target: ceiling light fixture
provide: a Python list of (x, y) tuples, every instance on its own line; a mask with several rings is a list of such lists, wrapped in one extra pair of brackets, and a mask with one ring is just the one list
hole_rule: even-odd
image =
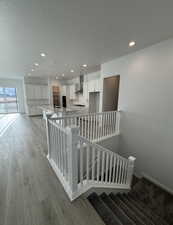
[(131, 41), (130, 43), (129, 41), (129, 47), (131, 47), (135, 46), (136, 42), (135, 44), (135, 41)]
[(64, 77), (64, 74), (62, 74), (62, 77)]
[(72, 69), (69, 71), (72, 73), (75, 71)]
[(30, 70), (33, 72), (34, 72), (34, 69)]
[(83, 64), (83, 67), (87, 67), (87, 64)]
[(40, 65), (38, 63), (34, 63), (34, 65), (38, 67)]
[(43, 57), (46, 57), (46, 54), (44, 53), (39, 54)]

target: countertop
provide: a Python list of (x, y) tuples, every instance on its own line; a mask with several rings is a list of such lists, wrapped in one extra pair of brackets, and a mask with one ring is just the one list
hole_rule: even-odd
[(54, 106), (48, 105), (43, 105), (39, 107), (41, 108), (41, 109), (46, 112), (52, 114), (50, 113), (54, 114), (54, 113), (58, 115), (59, 116), (71, 115), (76, 114), (84, 114), (88, 113), (88, 108), (86, 107), (75, 106), (71, 106), (68, 108), (62, 108), (64, 107), (56, 108), (52, 107)]

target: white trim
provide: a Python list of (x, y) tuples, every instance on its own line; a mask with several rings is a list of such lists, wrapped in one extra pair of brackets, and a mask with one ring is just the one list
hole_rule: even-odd
[(47, 156), (47, 158), (52, 168), (59, 180), (62, 185), (63, 185), (64, 189), (68, 195), (71, 201), (73, 200), (72, 195), (72, 193), (70, 187), (68, 183), (64, 178), (62, 175), (61, 171), (59, 170), (53, 160), (51, 159)]
[(163, 189), (171, 194), (173, 194), (173, 190), (170, 188), (169, 188), (165, 185), (161, 183), (157, 180), (154, 178), (150, 176), (145, 173), (141, 173), (143, 177), (147, 179), (155, 184)]
[(75, 115), (74, 114), (65, 116), (59, 117), (58, 116), (54, 118), (51, 118), (51, 120), (60, 120), (70, 118), (83, 117), (95, 115), (100, 115), (113, 113), (116, 112), (114, 113), (118, 113), (122, 112), (119, 110), (117, 111), (109, 111), (99, 112), (93, 113), (89, 113), (81, 114), (83, 113)]
[(64, 179), (64, 177), (60, 171), (57, 167), (53, 160), (51, 159), (47, 156), (47, 158), (52, 168), (59, 180), (63, 186), (65, 191), (69, 197), (71, 201), (72, 201), (77, 198), (81, 195), (88, 191), (89, 189), (94, 188), (106, 188), (113, 189), (113, 188), (117, 189), (121, 189), (130, 190), (130, 186), (128, 185), (119, 184), (111, 183), (110, 184), (101, 182), (93, 181), (84, 180), (82, 186), (79, 182), (78, 186), (78, 190), (76, 192), (72, 193), (69, 183)]
[(130, 186), (128, 185), (122, 185), (113, 183), (108, 184), (104, 184), (103, 182), (92, 181), (84, 180), (82, 186), (79, 182), (78, 187), (78, 189), (79, 191), (73, 194), (72, 201), (77, 198), (81, 195), (88, 191), (89, 189), (96, 188), (101, 188), (116, 189), (130, 190)]
[(118, 130), (117, 132), (110, 134), (112, 135), (104, 136), (102, 137), (97, 139), (91, 140), (91, 143), (97, 143), (105, 140), (113, 137), (116, 136), (120, 135), (120, 133)]
[[(51, 125), (51, 130), (47, 125), (48, 146), (49, 148), (49, 136), (53, 138), (50, 139), (50, 153), (48, 159), (51, 166), (62, 185), (70, 200), (72, 201), (92, 188), (98, 188), (119, 189), (130, 190), (135, 158), (131, 157), (127, 159), (93, 142), (93, 140), (88, 140), (93, 138), (93, 130), (93, 126), (89, 126), (90, 135), (80, 136), (80, 129), (77, 125), (77, 120), (71, 122), (71, 118), (77, 119), (78, 116), (74, 115), (69, 117), (70, 119), (69, 123), (63, 123), (59, 126), (55, 121), (61, 118), (50, 118), (46, 117), (48, 124)], [(104, 118), (104, 122), (109, 120), (108, 126), (111, 121), (111, 116), (107, 116), (109, 114), (113, 116), (115, 122), (116, 117), (116, 127), (112, 127), (109, 132), (108, 128), (104, 129), (103, 136), (96, 139), (99, 140), (114, 136), (119, 134), (119, 122), (120, 118), (117, 114), (115, 118), (116, 111), (111, 112), (104, 112), (106, 118)], [(68, 170), (66, 175), (64, 175), (63, 155), (62, 151), (66, 154), (65, 158), (67, 162), (67, 166)], [(53, 153), (59, 145), (59, 154), (58, 161)], [(66, 146), (61, 142), (62, 138), (62, 133), (65, 133), (66, 137)], [(90, 170), (92, 176), (84, 176), (84, 170), (85, 162), (87, 167), (85, 172), (87, 175)], [(113, 179), (111, 179), (111, 172), (108, 178), (108, 171), (114, 168), (114, 172)], [(102, 161), (106, 160), (104, 166), (103, 164), (101, 170), (99, 166), (101, 161), (100, 157), (104, 157)], [(94, 118), (91, 114), (88, 114), (88, 118), (92, 123)], [(80, 120), (78, 125), (84, 127)], [(85, 150), (86, 152), (86, 157), (82, 157)], [(99, 154), (95, 155), (97, 151), (103, 155)], [(89, 165), (89, 159), (92, 164), (92, 166)], [(95, 167), (96, 161), (98, 164), (96, 169)], [(116, 165), (118, 169), (115, 173)], [(98, 179), (101, 175), (101, 181)], [(98, 130), (94, 129), (97, 134)], [(67, 119), (67, 116), (62, 118)], [(106, 176), (104, 179), (104, 172)], [(82, 130), (82, 135), (84, 135)]]
[(88, 191), (89, 189), (94, 188), (100, 188), (119, 189), (130, 190), (130, 186), (128, 185), (114, 184), (116, 183), (104, 184), (103, 182), (91, 181), (85, 180), (83, 181), (83, 185), (79, 184), (78, 185), (78, 191), (77, 191), (73, 193), (72, 192), (70, 188), (69, 183), (65, 180), (60, 171), (57, 167), (53, 160), (48, 157), (47, 158), (52, 168), (59, 180), (63, 186), (65, 191), (69, 197), (71, 201), (75, 200), (77, 198), (81, 195)]

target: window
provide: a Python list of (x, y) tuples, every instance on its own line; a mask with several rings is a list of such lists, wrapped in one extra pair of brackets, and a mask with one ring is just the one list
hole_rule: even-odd
[(18, 112), (18, 108), (17, 93), (16, 88), (0, 87), (0, 114), (12, 113), (16, 113)]

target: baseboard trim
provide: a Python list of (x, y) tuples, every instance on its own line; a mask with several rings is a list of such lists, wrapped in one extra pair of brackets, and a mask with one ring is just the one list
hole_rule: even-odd
[(135, 172), (134, 171), (134, 176), (135, 176), (139, 179), (143, 178), (142, 177), (142, 175)]
[(147, 179), (153, 183), (160, 187), (166, 191), (171, 194), (173, 194), (173, 190), (170, 188), (169, 188), (165, 185), (161, 183), (157, 180), (154, 178), (150, 176), (145, 173), (141, 173), (142, 177), (146, 178)]

